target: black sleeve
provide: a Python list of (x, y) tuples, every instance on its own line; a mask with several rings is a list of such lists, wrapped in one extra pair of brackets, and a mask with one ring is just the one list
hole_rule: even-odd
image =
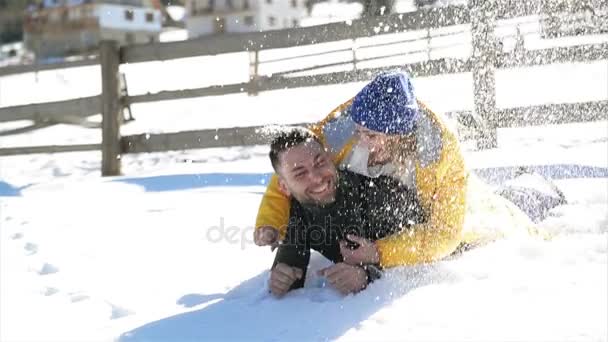
[(367, 283), (369, 284), (376, 280), (381, 278), (382, 276), (382, 271), (381, 267), (377, 264), (367, 264), (369, 265), (364, 265), (361, 267), (365, 270), (367, 278)]
[(278, 247), (274, 262), (272, 267), (274, 268), (278, 263), (284, 263), (292, 267), (298, 268), (302, 270), (302, 277), (293, 284), (290, 290), (303, 287), (305, 281), (306, 273), (310, 259), (310, 248), (306, 245), (305, 232), (302, 223), (302, 218), (298, 215), (299, 209), (292, 206), (290, 213), (291, 213), (286, 235), (281, 245)]
[(388, 177), (380, 177), (372, 181), (374, 185), (361, 192), (366, 195), (368, 209), (366, 213), (366, 223), (374, 240), (379, 239), (392, 235), (410, 227), (415, 224), (423, 223), (426, 219), (424, 212), (418, 200), (416, 192), (401, 185), (396, 181)]

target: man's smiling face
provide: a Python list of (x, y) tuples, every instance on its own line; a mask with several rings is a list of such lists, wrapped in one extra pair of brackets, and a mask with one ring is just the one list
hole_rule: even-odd
[(337, 173), (336, 168), (329, 155), (318, 142), (311, 140), (288, 149), (280, 154), (279, 183), (281, 189), (285, 194), (293, 196), (297, 201), (303, 204), (324, 205), (333, 203), (335, 199), (337, 182)]

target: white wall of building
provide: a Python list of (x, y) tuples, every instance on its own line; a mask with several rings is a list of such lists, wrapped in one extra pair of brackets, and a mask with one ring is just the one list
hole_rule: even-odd
[(201, 36), (213, 34), (214, 30), (214, 25), (213, 20), (216, 19), (209, 16), (197, 16), (195, 17), (188, 17), (186, 20), (186, 28), (188, 32), (188, 38), (190, 39)]
[(262, 31), (288, 28), (296, 26), (299, 26), (300, 21), (306, 14), (306, 8), (304, 4), (305, 0), (258, 0), (259, 4), (258, 21), (258, 26)]
[[(257, 25), (256, 16), (255, 12), (251, 10), (251, 12), (240, 15), (226, 15), (226, 32), (240, 33), (247, 32), (258, 31), (259, 29)], [(250, 17), (250, 20), (245, 18)]]
[[(230, 33), (238, 33), (270, 30), (274, 30), (299, 26), (301, 20), (306, 14), (305, 0), (270, 0), (248, 0), (248, 9), (244, 9), (244, 2), (247, 0), (232, 0), (232, 7), (228, 5), (228, 0), (215, 0), (212, 13), (200, 13), (201, 9), (207, 8), (210, 0), (189, 0), (186, 5), (187, 10), (186, 21), (186, 27), (190, 38), (217, 33), (218, 18), (223, 18), (225, 25), (224, 31)], [(193, 13), (193, 7), (197, 12)]]
[[(140, 31), (161, 32), (162, 20), (161, 12), (153, 8), (141, 8), (107, 4), (100, 4), (95, 6), (95, 14), (99, 19), (99, 23), (102, 28)], [(126, 11), (133, 11), (133, 16), (132, 20), (128, 20), (126, 17)], [(152, 21), (147, 21), (147, 13), (152, 13), (153, 17)]]

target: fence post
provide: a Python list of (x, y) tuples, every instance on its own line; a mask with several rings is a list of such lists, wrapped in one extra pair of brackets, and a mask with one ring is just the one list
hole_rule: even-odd
[(249, 82), (248, 95), (253, 96), (258, 95), (258, 79), (259, 57), (259, 50), (249, 51)]
[(499, 118), (495, 118), (496, 108), (495, 67), (497, 55), (497, 42), (495, 34), (495, 27), (497, 12), (497, 5), (495, 1), (477, 0), (469, 0), (468, 4), (470, 12), (472, 41), (472, 70), (474, 85), (473, 89), (474, 93), (474, 109), (475, 115), (481, 120), (478, 123), (481, 135), (477, 143), (479, 149), (497, 147), (497, 134), (496, 125)]
[(430, 61), (431, 59), (431, 27), (427, 28), (427, 36), (426, 34), (427, 42), (427, 60)]
[(357, 71), (357, 58), (356, 54), (357, 48), (357, 43), (356, 38), (353, 38), (352, 41), (352, 50), (353, 66), (353, 70), (356, 71)]
[(121, 164), (120, 127), (122, 119), (122, 110), (120, 100), (120, 88), (119, 73), (120, 57), (119, 46), (116, 41), (102, 41), (100, 44), (100, 58), (102, 78), (102, 92), (101, 96), (102, 110), (102, 176), (113, 176), (121, 174)]

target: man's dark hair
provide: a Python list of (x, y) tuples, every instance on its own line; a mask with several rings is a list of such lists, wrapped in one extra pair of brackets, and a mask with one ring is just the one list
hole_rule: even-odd
[(301, 127), (295, 127), (291, 128), (288, 128), (278, 133), (273, 139), (270, 145), (269, 157), (275, 172), (278, 172), (280, 164), (279, 159), (281, 153), (291, 148), (307, 142), (314, 141), (322, 145), (317, 136), (311, 130)]

